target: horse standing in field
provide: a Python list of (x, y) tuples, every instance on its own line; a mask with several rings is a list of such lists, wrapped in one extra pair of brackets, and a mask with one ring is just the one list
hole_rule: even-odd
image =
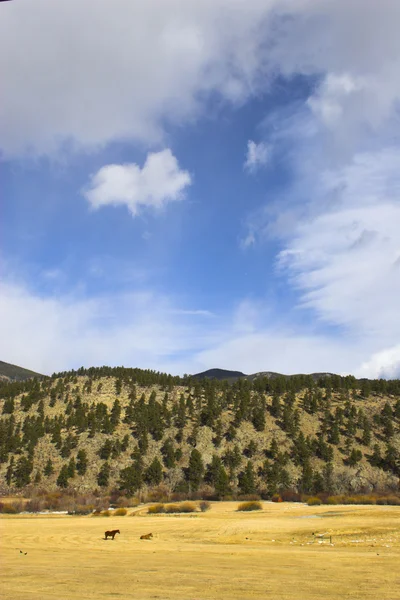
[(107, 531), (105, 533), (105, 538), (103, 539), (107, 540), (109, 536), (110, 537), (114, 540), (114, 538), (117, 533), (120, 534), (120, 530), (118, 529), (115, 530)]

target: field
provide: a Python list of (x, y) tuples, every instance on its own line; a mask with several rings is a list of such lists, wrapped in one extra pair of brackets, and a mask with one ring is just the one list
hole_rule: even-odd
[[(114, 598), (144, 600), (157, 598), (162, 600), (255, 599), (306, 599), (331, 600), (351, 598), (389, 600), (400, 600), (400, 507), (380, 506), (336, 506), (310, 507), (300, 504), (280, 504), (264, 503), (262, 513), (236, 513), (237, 503), (213, 503), (210, 512), (190, 515), (147, 515), (145, 510), (138, 511), (135, 516), (116, 517), (20, 515), (0, 517), (1, 539), (1, 596), (2, 600), (89, 599)], [(114, 541), (103, 539), (105, 529), (121, 529)], [(314, 541), (312, 532), (332, 534), (332, 541)], [(155, 535), (152, 541), (142, 541), (139, 536), (151, 532)]]

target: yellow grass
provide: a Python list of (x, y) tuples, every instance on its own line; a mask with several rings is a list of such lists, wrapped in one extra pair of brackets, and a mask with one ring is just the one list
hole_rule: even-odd
[[(325, 506), (309, 507), (297, 504), (279, 504), (263, 503), (263, 511), (256, 513), (237, 513), (237, 502), (227, 503), (213, 503), (210, 512), (187, 515), (148, 515), (141, 507), (133, 519), (112, 516), (106, 520), (85, 516), (2, 516), (0, 520), (1, 534), (1, 600), (59, 600), (115, 598), (126, 599), (195, 600), (298, 599), (311, 600), (354, 599), (395, 600), (400, 598), (400, 507), (376, 506)], [(332, 544), (313, 542), (312, 532), (332, 534)], [(105, 529), (121, 529), (114, 541), (103, 539)], [(155, 535), (152, 541), (140, 541), (139, 536), (151, 532)]]

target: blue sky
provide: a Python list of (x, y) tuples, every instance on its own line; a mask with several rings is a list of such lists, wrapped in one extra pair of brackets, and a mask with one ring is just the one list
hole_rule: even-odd
[(1, 233), (0, 358), (45, 373), (86, 365), (119, 364), (184, 373), (219, 367), (249, 371), (276, 370), (286, 373), (324, 371), (390, 377), (400, 375), (398, 300), (400, 292), (399, 123), (400, 75), (399, 6), (393, 1), (354, 0), (351, 6), (344, 1), (276, 0), (150, 0), (145, 4), (119, 0), (100, 6), (92, 0), (63, 2), (16, 0), (1, 7), (0, 29), (2, 96), (0, 110)]

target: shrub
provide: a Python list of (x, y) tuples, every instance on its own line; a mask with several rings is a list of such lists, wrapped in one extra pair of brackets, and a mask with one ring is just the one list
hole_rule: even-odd
[(103, 517), (110, 517), (111, 514), (109, 510), (103, 510), (105, 511), (101, 511), (100, 515)]
[(121, 507), (114, 511), (113, 516), (125, 516), (127, 513), (127, 509), (123, 507)]
[(338, 501), (336, 497), (334, 496), (329, 496), (326, 501), (326, 504), (331, 505), (337, 505), (338, 503)]
[(122, 496), (117, 499), (116, 504), (119, 508), (125, 508), (130, 506), (131, 504), (131, 503), (128, 497), (124, 496)]
[(175, 513), (179, 513), (180, 512), (180, 508), (178, 504), (169, 504), (165, 506), (165, 512), (169, 514)]
[(26, 505), (25, 509), (27, 512), (36, 513), (40, 512), (44, 509), (45, 505), (45, 503), (44, 499), (36, 498), (32, 498)]
[(242, 494), (238, 496), (238, 500), (243, 501), (259, 501), (260, 499), (260, 495), (258, 494)]
[(251, 511), (262, 510), (262, 506), (261, 502), (257, 501), (247, 501), (249, 502), (244, 502), (240, 503), (237, 509), (237, 511), (244, 511), (246, 512)]
[(317, 497), (309, 497), (307, 501), (308, 506), (314, 506), (321, 505), (321, 499)]
[(196, 512), (197, 509), (195, 504), (194, 504), (190, 502), (183, 502), (180, 506), (180, 512), (185, 513), (189, 513)]
[(166, 510), (163, 503), (158, 503), (154, 505), (153, 505), (148, 508), (148, 513), (151, 514), (158, 514), (166, 512)]
[(274, 494), (271, 499), (273, 503), (274, 502), (277, 503), (282, 502), (283, 502), (283, 501), (280, 495), (278, 494)]
[(91, 514), (93, 511), (93, 505), (74, 504), (68, 511), (69, 516), (70, 515), (84, 515)]
[(201, 501), (199, 504), (199, 505), (201, 512), (205, 512), (209, 510), (210, 510), (211, 506), (210, 502), (206, 501)]
[(20, 511), (16, 505), (16, 503), (4, 503), (2, 507), (1, 512), (4, 514), (18, 514)]
[(281, 494), (280, 495), (282, 499), (282, 501), (289, 502), (301, 502), (301, 495), (297, 492), (296, 491), (291, 489), (286, 489), (288, 490), (282, 490)]
[(165, 512), (169, 514), (182, 513), (189, 513), (196, 512), (196, 505), (190, 502), (184, 502), (180, 504), (169, 504), (165, 506)]
[(392, 505), (399, 506), (400, 504), (400, 498), (396, 496), (392, 495), (385, 498), (387, 499), (387, 503), (388, 505)]

